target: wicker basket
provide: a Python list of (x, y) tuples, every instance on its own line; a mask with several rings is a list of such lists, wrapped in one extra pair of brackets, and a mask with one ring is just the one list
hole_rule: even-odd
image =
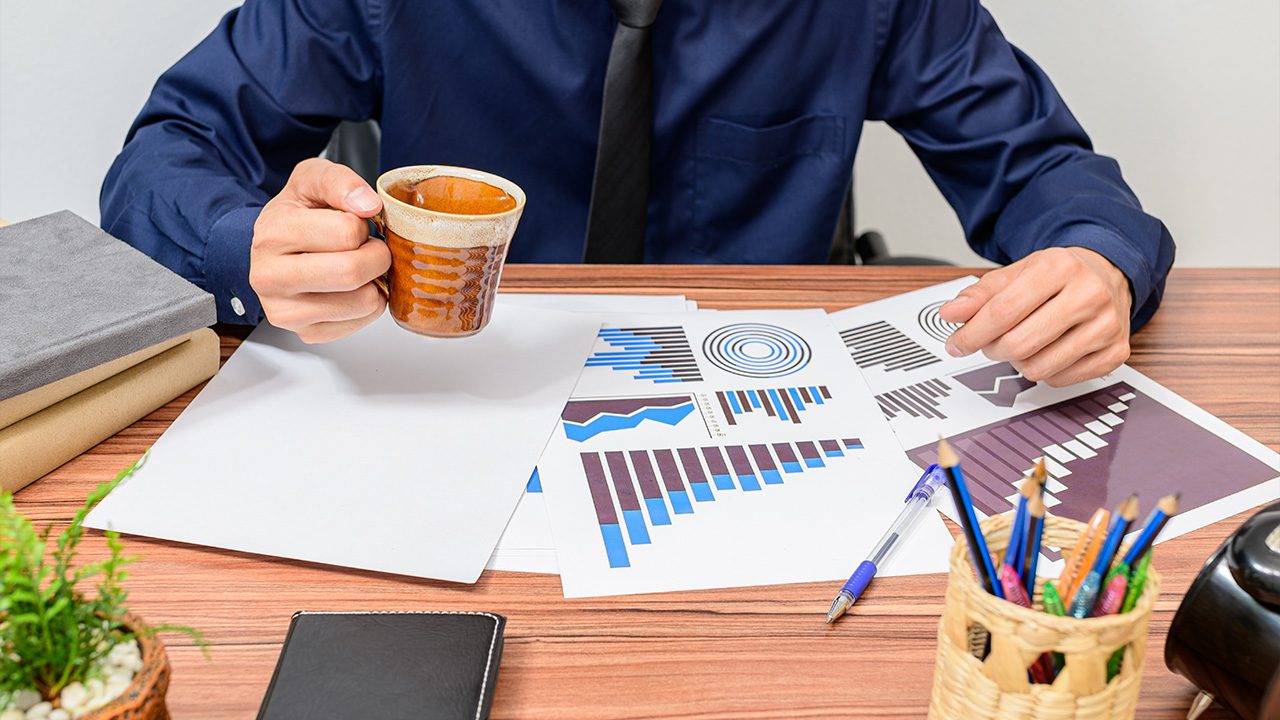
[(144, 666), (138, 671), (129, 687), (109, 703), (80, 717), (80, 720), (169, 720), (170, 716), (165, 701), (170, 675), (170, 667), (163, 644), (156, 634), (144, 634), (140, 631), (145, 627), (136, 617), (125, 616), (125, 625), (136, 633)]
[[(1150, 613), (1159, 594), (1160, 575), (1150, 567), (1143, 593), (1130, 613), (1081, 620), (1052, 616), (1039, 611), (1043, 581), (1037, 582), (1033, 609), (1022, 608), (986, 592), (976, 580), (966, 543), (962, 539), (953, 546), (943, 615), (939, 626), (937, 659), (928, 717), (934, 720), (985, 718), (1048, 720), (1122, 719), (1134, 717), (1139, 692)], [(1085, 526), (1073, 520), (1046, 516), (1043, 544), (1068, 551)], [(1030, 684), (1027, 668), (1046, 651), (1061, 652), (1066, 664), (1052, 684)], [(991, 553), (1002, 558), (1009, 539), (1011, 517), (1009, 513), (981, 523)], [(991, 632), (990, 652), (983, 661), (969, 651), (970, 632), (977, 625)], [(1107, 682), (1107, 662), (1117, 648), (1125, 648), (1120, 673)]]

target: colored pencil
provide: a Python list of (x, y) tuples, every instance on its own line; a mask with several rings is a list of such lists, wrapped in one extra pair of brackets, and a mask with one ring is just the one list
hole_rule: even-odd
[(1126, 613), (1133, 609), (1141, 595), (1144, 587), (1151, 559), (1153, 553), (1149, 552), (1143, 555), (1137, 566), (1133, 569), (1121, 611)]
[(1022, 580), (1028, 595), (1034, 595), (1037, 566), (1041, 550), (1041, 545), (1044, 525), (1045, 507), (1042, 498), (1038, 495), (1033, 495), (1028, 502), (1027, 521), (1028, 526)]
[(1003, 596), (992, 560), (974, 510), (960, 465), (959, 458), (944, 438), (940, 439), (937, 448), (938, 462), (948, 477), (948, 485), (968, 543), (973, 564), (979, 580), (986, 591), (999, 597)]
[(1148, 516), (1142, 529), (1124, 557), (1124, 562), (1131, 567), (1136, 568), (1137, 563), (1150, 549), (1159, 533), (1170, 518), (1179, 511), (1180, 501), (1180, 494), (1175, 494), (1161, 498)]
[(1001, 566), (999, 573), (999, 577), (1006, 600), (1027, 609), (1031, 606), (1030, 599), (1022, 585), (1021, 580), (1012, 565), (1006, 563)]
[(1104, 543), (1092, 565), (1092, 568), (1085, 577), (1070, 602), (1070, 615), (1077, 618), (1085, 618), (1091, 615), (1099, 595), (1103, 588), (1104, 575), (1108, 570), (1122, 540), (1138, 512), (1137, 495), (1130, 497), (1118, 508)]
[[(1049, 581), (1045, 585), (1042, 592), (1042, 603), (1044, 611), (1048, 614), (1061, 617), (1066, 615), (1065, 606), (1053, 582)], [(1065, 663), (1062, 653), (1054, 652), (1052, 658), (1054, 673), (1059, 672)]]
[(1121, 565), (1107, 583), (1093, 610), (1093, 616), (1097, 617), (1115, 614), (1121, 609), (1127, 588), (1128, 576), (1128, 567), (1122, 564)]
[(1026, 515), (1027, 499), (1035, 492), (1034, 481), (1028, 477), (1024, 477), (1019, 489), (1019, 498), (1014, 517), (1010, 530), (1010, 538), (1003, 563), (1009, 565), (1021, 576), (1023, 556), (1023, 543), (1025, 539)]
[(1087, 527), (1080, 535), (1067, 558), (1062, 572), (1057, 584), (1058, 591), (1064, 603), (1068, 603), (1073, 596), (1075, 588), (1091, 566), (1086, 565), (1086, 561), (1094, 557), (1101, 546), (1110, 517), (1109, 511), (1104, 508), (1099, 508), (1094, 513)]

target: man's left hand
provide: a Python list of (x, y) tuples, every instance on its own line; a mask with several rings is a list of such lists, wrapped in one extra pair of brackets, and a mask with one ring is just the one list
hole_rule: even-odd
[(948, 339), (947, 352), (958, 357), (981, 351), (991, 360), (1008, 361), (1026, 378), (1059, 387), (1098, 377), (1114, 370), (1129, 357), (1130, 314), (1132, 299), (1126, 276), (1102, 255), (1082, 247), (1056, 247), (1037, 251), (1017, 262), (989, 272), (939, 309), (943, 321), (965, 324)]

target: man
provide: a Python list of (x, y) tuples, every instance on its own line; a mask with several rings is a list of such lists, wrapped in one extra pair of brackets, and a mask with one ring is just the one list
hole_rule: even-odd
[(389, 254), (362, 221), (380, 211), (380, 198), (352, 170), (316, 158), (339, 120), (379, 119), (382, 131), (381, 167), (433, 163), (477, 167), (510, 178), (526, 190), (530, 200), (508, 256), (519, 263), (581, 261), (594, 185), (610, 168), (596, 169), (607, 64), (620, 47), (643, 47), (653, 110), (621, 118), (653, 123), (641, 223), (632, 224), (646, 262), (814, 263), (825, 261), (864, 119), (883, 119), (903, 134), (956, 211), (976, 252), (1008, 266), (990, 273), (942, 309), (943, 318), (966, 325), (951, 337), (948, 352), (1010, 361), (1029, 378), (1060, 386), (1107, 373), (1128, 357), (1128, 334), (1154, 314), (1173, 258), (1174, 243), (1161, 222), (1145, 214), (1112, 160), (1092, 153), (1089, 140), (1041, 70), (1008, 42), (976, 0), (665, 0), (537, 0), (420, 2), (405, 0), (249, 0), (159, 80), (103, 185), (102, 226), (215, 294), (221, 321), (255, 323), (265, 318), (313, 343), (338, 339), (375, 320), (385, 305), (370, 281), (388, 269)]

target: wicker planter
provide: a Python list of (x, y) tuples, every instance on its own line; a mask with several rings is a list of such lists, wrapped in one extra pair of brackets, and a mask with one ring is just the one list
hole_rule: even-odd
[[(1043, 580), (1037, 583), (1032, 609), (1023, 608), (983, 591), (971, 567), (967, 544), (961, 539), (953, 548), (943, 616), (940, 623), (934, 682), (928, 717), (932, 720), (971, 718), (1022, 720), (1128, 719), (1134, 717), (1144, 661), (1149, 618), (1160, 589), (1160, 576), (1151, 565), (1142, 594), (1131, 612), (1086, 620), (1051, 616), (1039, 610)], [(1044, 530), (1044, 544), (1069, 551), (1084, 524), (1047, 515)], [(1047, 650), (1065, 654), (1065, 666), (1053, 684), (1030, 684), (1026, 668)], [(991, 552), (1000, 558), (1008, 544), (1011, 518), (1004, 514), (981, 523)], [(977, 624), (991, 632), (991, 652), (983, 661), (969, 651), (969, 629)], [(1118, 675), (1108, 682), (1106, 665), (1114, 650), (1124, 648), (1124, 660)]]
[(136, 633), (142, 658), (143, 666), (135, 675), (130, 686), (109, 703), (82, 716), (78, 720), (166, 720), (170, 718), (165, 701), (170, 675), (170, 667), (163, 644), (156, 635), (143, 635), (139, 631), (146, 626), (133, 616), (125, 616), (125, 626)]

